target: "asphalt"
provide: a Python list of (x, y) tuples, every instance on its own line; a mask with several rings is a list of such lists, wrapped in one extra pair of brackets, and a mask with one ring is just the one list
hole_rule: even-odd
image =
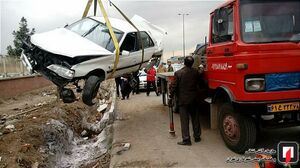
[[(253, 163), (226, 163), (227, 157), (241, 156), (229, 150), (225, 145), (218, 131), (209, 129), (209, 119), (206, 114), (208, 112), (202, 112), (201, 118), (202, 128), (202, 140), (199, 144), (192, 141), (192, 146), (181, 146), (176, 143), (181, 140), (179, 114), (174, 115), (176, 138), (169, 135), (169, 121), (168, 108), (162, 105), (161, 97), (156, 96), (152, 92), (148, 98), (144, 92), (140, 94), (131, 96), (129, 100), (118, 100), (116, 108), (117, 112), (117, 120), (114, 125), (114, 140), (110, 167), (192, 167), (207, 168), (240, 167), (251, 168), (255, 167)], [(295, 128), (279, 129), (263, 132), (259, 137), (257, 147), (276, 147), (279, 140), (300, 140), (300, 127), (293, 127)], [(123, 142), (132, 144), (129, 150), (118, 153), (122, 148), (120, 146)]]
[[(217, 130), (209, 130), (207, 122), (207, 118), (202, 117), (202, 141), (199, 143), (192, 142), (192, 146), (183, 146), (177, 145), (177, 142), (181, 140), (179, 117), (178, 113), (174, 115), (176, 138), (169, 135), (169, 119), (168, 108), (162, 105), (161, 98), (152, 93), (148, 98), (145, 93), (131, 96), (128, 100), (117, 100), (117, 120), (114, 125), (114, 140), (112, 152), (111, 167), (213, 167), (249, 167), (253, 168), (255, 164), (230, 164), (225, 162), (228, 157), (241, 156), (226, 148)], [(131, 146), (129, 150), (118, 153), (120, 150), (120, 144), (129, 142)]]

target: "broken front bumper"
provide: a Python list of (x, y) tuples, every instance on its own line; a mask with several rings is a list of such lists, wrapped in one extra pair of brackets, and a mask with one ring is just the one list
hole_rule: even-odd
[(55, 64), (55, 62), (49, 60), (43, 55), (37, 55), (36, 53), (32, 52), (27, 53), (23, 51), (21, 54), (21, 58), (22, 62), (29, 72), (32, 73), (37, 72), (41, 74), (58, 86), (62, 87), (63, 86), (72, 81), (73, 81), (74, 77), (75, 71), (68, 68), (64, 66), (57, 64)]

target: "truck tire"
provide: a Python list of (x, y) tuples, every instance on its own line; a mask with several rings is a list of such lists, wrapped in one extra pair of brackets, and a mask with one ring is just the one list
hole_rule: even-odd
[(93, 100), (96, 96), (98, 92), (100, 85), (100, 83), (105, 79), (98, 76), (92, 75), (93, 76), (89, 76), (85, 83), (83, 90), (82, 96), (82, 100), (86, 105), (91, 106), (95, 104), (93, 101)]
[(234, 111), (234, 109), (231, 104), (227, 103), (225, 103), (220, 107), (219, 116), (219, 127), (220, 133), (227, 147), (233, 151), (240, 154), (244, 154), (245, 151), (253, 147), (256, 141), (256, 127), (255, 123), (252, 118), (244, 116)]

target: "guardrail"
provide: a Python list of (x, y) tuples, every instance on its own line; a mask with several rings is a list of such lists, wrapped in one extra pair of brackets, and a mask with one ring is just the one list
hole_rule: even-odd
[(29, 76), (30, 74), (24, 66), (22, 62), (19, 57), (14, 57), (8, 56), (2, 57), (4, 56), (0, 56), (0, 79), (7, 78), (11, 78), (25, 76)]

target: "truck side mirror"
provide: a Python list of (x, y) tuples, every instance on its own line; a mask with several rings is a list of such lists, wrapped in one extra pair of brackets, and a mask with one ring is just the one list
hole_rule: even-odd
[(129, 56), (130, 54), (130, 52), (125, 50), (124, 49), (121, 53), (122, 56)]

